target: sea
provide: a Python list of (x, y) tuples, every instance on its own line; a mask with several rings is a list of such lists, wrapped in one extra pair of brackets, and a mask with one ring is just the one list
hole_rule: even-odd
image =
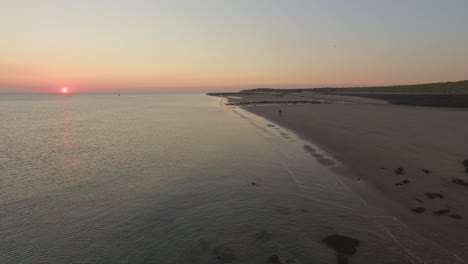
[[(331, 155), (287, 130), (242, 109), (223, 105), (223, 99), (199, 94), (79, 94), (57, 95), (35, 94), (0, 94), (0, 263), (178, 263), (286, 263), (290, 264), (347, 263), (464, 263), (451, 252), (415, 232), (384, 208), (369, 202), (351, 187), (349, 177), (337, 173), (335, 167), (342, 165)], [(354, 253), (344, 253), (324, 243), (324, 239), (332, 235), (349, 237), (360, 241)]]

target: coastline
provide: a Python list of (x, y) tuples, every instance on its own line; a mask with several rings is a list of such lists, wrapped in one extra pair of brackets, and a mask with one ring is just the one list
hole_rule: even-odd
[[(334, 95), (290, 94), (281, 96), (268, 94), (240, 94), (225, 97), (227, 102), (233, 106), (242, 108), (290, 130), (333, 155), (343, 166), (336, 170), (355, 181), (363, 181), (400, 206), (404, 210), (398, 217), (433, 240), (454, 251), (456, 255), (466, 261), (468, 256), (462, 249), (468, 247), (468, 207), (465, 201), (468, 194), (468, 187), (452, 182), (456, 178), (468, 183), (468, 175), (464, 171), (462, 163), (468, 156), (468, 143), (465, 138), (468, 131), (468, 110), (390, 105), (384, 101), (358, 97), (350, 97)], [(324, 103), (308, 103), (303, 100), (324, 100)], [(258, 105), (254, 102), (263, 102)], [(278, 109), (282, 110), (281, 116)]]

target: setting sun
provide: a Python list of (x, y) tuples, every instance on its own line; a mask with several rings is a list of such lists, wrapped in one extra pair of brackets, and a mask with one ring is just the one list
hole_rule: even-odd
[(61, 92), (64, 94), (68, 93), (69, 91), (67, 87), (63, 87), (62, 89), (61, 87)]

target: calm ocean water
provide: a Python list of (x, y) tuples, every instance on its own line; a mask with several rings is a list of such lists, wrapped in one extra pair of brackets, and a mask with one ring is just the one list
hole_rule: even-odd
[(244, 112), (238, 112), (220, 105), (219, 99), (201, 95), (125, 94), (120, 97), (113, 95), (0, 95), (0, 263), (266, 263), (269, 256), (277, 255), (286, 263), (336, 263), (335, 253), (320, 242), (326, 235), (337, 234), (351, 236), (362, 241), (356, 255), (350, 258), (350, 263), (457, 263), (457, 259), (441, 247), (417, 235), (386, 212), (368, 204), (346, 186), (343, 177), (334, 173), (304, 150), (305, 143), (287, 130), (267, 125), (267, 121)]

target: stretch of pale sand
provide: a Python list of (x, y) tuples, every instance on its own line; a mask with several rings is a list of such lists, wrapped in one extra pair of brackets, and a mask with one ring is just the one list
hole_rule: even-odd
[[(311, 93), (281, 95), (240, 95), (236, 98), (227, 98), (231, 102), (286, 101), (309, 98), (340, 101), (332, 104), (278, 104), (250, 106), (244, 108), (250, 112), (262, 116), (279, 125), (288, 128), (333, 155), (335, 159), (342, 163), (347, 173), (357, 180), (363, 180), (382, 192), (389, 198), (400, 203), (414, 221), (429, 226), (432, 238), (443, 238), (450, 241), (449, 244), (458, 244), (460, 248), (468, 248), (468, 187), (452, 183), (453, 178), (458, 178), (468, 182), (468, 176), (462, 164), (463, 160), (468, 159), (468, 109), (449, 109), (390, 105), (382, 101), (356, 97), (335, 97), (331, 95), (318, 95)], [(442, 194), (444, 198), (429, 198), (425, 192)], [(425, 211), (421, 213), (416, 213), (410, 210), (421, 206)], [(468, 259), (468, 252), (457, 252), (464, 260)], [(439, 210), (451, 210), (440, 215), (432, 213)], [(404, 168), (400, 175), (394, 171), (399, 168)], [(460, 215), (462, 219), (452, 218), (454, 214)], [(278, 109), (282, 110), (281, 116)]]

